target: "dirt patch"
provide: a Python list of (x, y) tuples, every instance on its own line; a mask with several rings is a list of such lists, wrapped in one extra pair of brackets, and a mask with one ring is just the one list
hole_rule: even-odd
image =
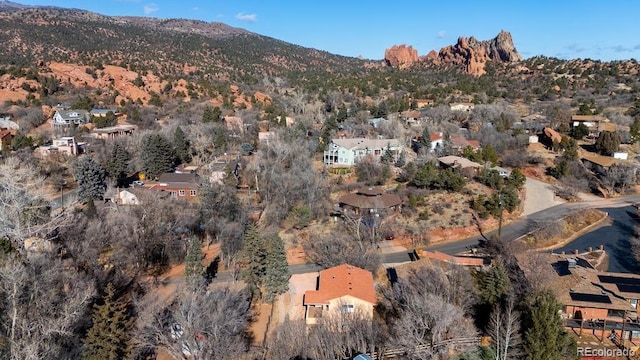
[[(289, 291), (279, 297), (277, 304), (278, 304), (277, 315), (278, 313), (277, 324), (282, 323), (287, 316), (292, 320), (304, 319), (304, 314), (305, 312), (303, 303), (304, 293), (308, 290), (316, 290), (317, 273), (307, 273), (305, 274), (296, 274), (292, 275), (289, 281)], [(276, 326), (275, 318), (271, 325)]]
[(303, 249), (301, 245), (297, 245), (299, 246), (293, 246), (287, 249), (286, 252), (287, 260), (288, 264), (292, 265), (293, 264), (303, 264), (307, 262), (307, 259), (306, 254)]
[(253, 346), (260, 346), (263, 344), (267, 331), (271, 317), (272, 305), (265, 303), (254, 305), (253, 309), (253, 320), (250, 326), (250, 330), (253, 335)]
[[(165, 303), (167, 303), (173, 299), (174, 293), (184, 285), (184, 278), (185, 264), (184, 263), (173, 266), (164, 273), (154, 279), (148, 279), (158, 285), (151, 292), (152, 296), (154, 296)], [(203, 246), (202, 250), (204, 258), (203, 259), (203, 265), (206, 269), (211, 263), (220, 253), (220, 244), (212, 244), (214, 245)], [(221, 265), (219, 265), (217, 270), (221, 271)]]

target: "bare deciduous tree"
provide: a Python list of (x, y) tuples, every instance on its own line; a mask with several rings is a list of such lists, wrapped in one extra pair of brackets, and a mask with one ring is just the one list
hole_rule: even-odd
[(519, 359), (521, 355), (520, 347), (521, 343), (520, 330), (520, 317), (518, 313), (515, 309), (514, 300), (511, 296), (503, 306), (498, 306), (491, 314), (487, 330), (492, 339), (493, 346), (495, 353), (495, 360)]
[(55, 216), (51, 215), (48, 202), (44, 200), (45, 188), (44, 179), (38, 175), (34, 167), (30, 164), (21, 162), (13, 156), (0, 166), (0, 237), (5, 237), (11, 241), (15, 249), (24, 254), (25, 250), (24, 245), (25, 239), (33, 237), (49, 240), (54, 236), (54, 230), (66, 223), (68, 213), (58, 212)]
[(137, 332), (137, 351), (142, 352), (149, 349), (156, 349), (161, 347), (170, 353), (176, 359), (187, 356), (191, 359), (197, 360), (216, 359), (236, 359), (246, 353), (249, 344), (248, 327), (251, 315), (250, 308), (250, 293), (245, 290), (235, 290), (225, 287), (204, 291), (194, 292), (180, 291), (178, 297), (167, 307), (158, 303), (156, 298), (143, 300), (137, 308), (143, 309), (138, 319)]
[(2, 300), (2, 318), (1, 337), (6, 341), (6, 351), (1, 358), (27, 360), (62, 358), (78, 358), (81, 347), (78, 329), (81, 322), (89, 318), (90, 305), (96, 293), (92, 281), (72, 269), (68, 269), (61, 261), (49, 259), (46, 255), (34, 255), (27, 262), (14, 258), (9, 258), (0, 267), (0, 292)]

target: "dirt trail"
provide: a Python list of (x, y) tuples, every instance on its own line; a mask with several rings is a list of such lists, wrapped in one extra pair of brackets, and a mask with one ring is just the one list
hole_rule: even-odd
[[(167, 303), (171, 301), (174, 294), (184, 283), (184, 279), (185, 263), (180, 264), (172, 267), (167, 271), (156, 278), (158, 285), (151, 292), (150, 296), (154, 296), (159, 300), (165, 303)], [(211, 263), (220, 253), (220, 244), (215, 244), (208, 246), (203, 246), (202, 250), (204, 257), (203, 262), (204, 268), (208, 267)]]

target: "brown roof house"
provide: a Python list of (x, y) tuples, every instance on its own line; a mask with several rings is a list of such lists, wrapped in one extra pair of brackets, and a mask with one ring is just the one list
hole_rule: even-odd
[(610, 123), (609, 119), (603, 116), (595, 115), (572, 115), (571, 120), (571, 126), (574, 127), (580, 124), (584, 124), (589, 130), (589, 136), (593, 137), (597, 137), (601, 131), (609, 131), (613, 132), (617, 130), (616, 124)]
[[(614, 331), (620, 336), (627, 340), (640, 338), (640, 325), (638, 321), (637, 307), (640, 296), (640, 275), (605, 272), (595, 269), (588, 259), (578, 255), (545, 254), (545, 261), (552, 270), (548, 272), (551, 276), (547, 280), (550, 288), (563, 306), (561, 314), (566, 327), (573, 328), (576, 333), (588, 332), (599, 337), (608, 336)], [(528, 277), (532, 274), (525, 272)], [(532, 269), (528, 271), (539, 271)]]
[(472, 161), (463, 157), (457, 156), (445, 156), (438, 158), (438, 160), (441, 166), (445, 168), (451, 168), (459, 172), (466, 177), (474, 177), (479, 175), (484, 168), (484, 166), (478, 163)]
[(158, 185), (152, 187), (155, 189), (169, 192), (172, 198), (181, 198), (189, 200), (193, 200), (197, 199), (199, 184), (199, 176), (194, 173), (163, 173), (158, 180)]
[(373, 187), (365, 187), (358, 190), (354, 193), (349, 193), (340, 197), (338, 201), (339, 206), (344, 210), (348, 210), (352, 211), (356, 214), (358, 214), (362, 211), (366, 211), (370, 213), (377, 213), (386, 210), (396, 210), (400, 209), (402, 202), (401, 198), (398, 195), (385, 193), (381, 188)]
[(323, 318), (340, 317), (347, 313), (357, 312), (369, 318), (373, 317), (373, 308), (377, 304), (372, 272), (347, 264), (336, 266), (319, 272), (317, 290), (305, 291), (303, 303), (305, 307), (305, 317), (307, 325), (317, 324)]

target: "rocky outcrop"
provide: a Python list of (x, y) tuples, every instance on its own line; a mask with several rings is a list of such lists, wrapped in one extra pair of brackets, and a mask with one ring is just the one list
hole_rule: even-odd
[(522, 60), (521, 56), (517, 51), (515, 47), (510, 33), (502, 30), (495, 38), (484, 41), (479, 41), (474, 37), (460, 37), (455, 45), (451, 45), (443, 48), (438, 52), (432, 51), (418, 60), (416, 51), (410, 46), (395, 46), (385, 51), (385, 60), (388, 65), (405, 68), (417, 62), (432, 64), (438, 66), (450, 66), (461, 67), (467, 73), (478, 76), (485, 74), (485, 66), (487, 61), (492, 61), (500, 63), (510, 63)]
[(385, 50), (385, 61), (388, 66), (403, 68), (407, 67), (418, 61), (418, 52), (411, 46), (407, 46), (403, 44), (399, 46), (395, 45), (390, 48)]
[(425, 59), (437, 65), (448, 64), (462, 66), (467, 73), (478, 76), (484, 74), (486, 61), (490, 60), (501, 63), (510, 63), (522, 60), (521, 56), (517, 51), (512, 40), (511, 34), (505, 31), (501, 31), (495, 38), (484, 41), (479, 41), (474, 37), (460, 37), (455, 45), (448, 46), (441, 49), (439, 53), (431, 52), (427, 55)]

